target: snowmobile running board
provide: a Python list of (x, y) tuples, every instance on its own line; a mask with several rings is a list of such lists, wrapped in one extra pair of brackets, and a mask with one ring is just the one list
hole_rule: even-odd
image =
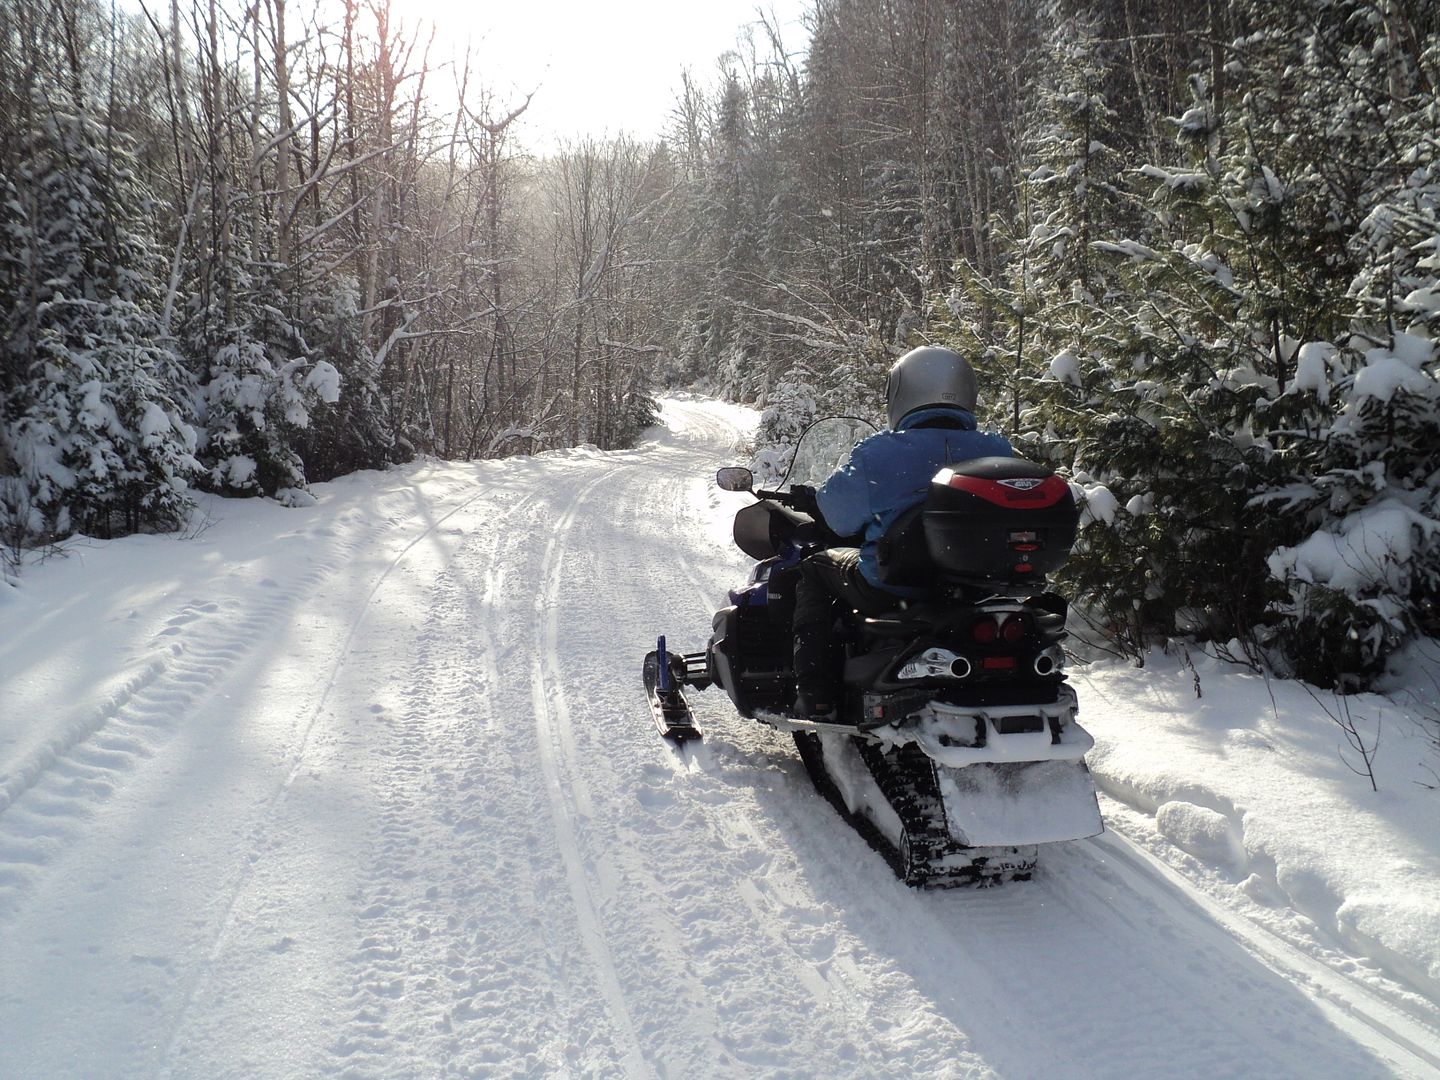
[(705, 653), (675, 655), (667, 650), (665, 639), (662, 635), (657, 641), (657, 649), (646, 655), (643, 666), (643, 677), (653, 721), (662, 737), (678, 745), (702, 739), (702, 733), (695, 724), (693, 715), (680, 687), (684, 684), (702, 689), (711, 685)]

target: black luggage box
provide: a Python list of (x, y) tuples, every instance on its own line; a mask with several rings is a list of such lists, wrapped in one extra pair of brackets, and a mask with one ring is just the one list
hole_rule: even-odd
[(970, 582), (995, 581), (1017, 584), (1038, 581), (1064, 564), (1074, 544), (1080, 515), (1068, 483), (1048, 469), (1020, 458), (987, 456), (941, 471), (933, 480), (921, 515), (929, 557), (946, 579)]
[(1068, 484), (1048, 469), (1017, 457), (978, 458), (940, 471), (932, 481), (926, 500), (897, 519), (880, 543), (878, 553), (881, 581), (898, 586), (931, 586), (938, 582), (986, 586), (1029, 587), (1063, 565), (1074, 543), (1080, 516)]

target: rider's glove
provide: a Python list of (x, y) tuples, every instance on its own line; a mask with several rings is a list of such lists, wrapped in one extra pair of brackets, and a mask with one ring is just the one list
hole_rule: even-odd
[(805, 485), (792, 485), (789, 490), (793, 507), (798, 510), (816, 518), (820, 517), (816, 490), (813, 486)]

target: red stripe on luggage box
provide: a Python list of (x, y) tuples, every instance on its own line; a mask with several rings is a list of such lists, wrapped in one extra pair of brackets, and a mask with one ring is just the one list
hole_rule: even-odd
[(950, 487), (976, 496), (996, 505), (1037, 509), (1053, 506), (1063, 499), (1068, 489), (1068, 484), (1058, 476), (1051, 475), (1028, 489), (1008, 486), (1004, 481), (954, 474), (947, 483)]

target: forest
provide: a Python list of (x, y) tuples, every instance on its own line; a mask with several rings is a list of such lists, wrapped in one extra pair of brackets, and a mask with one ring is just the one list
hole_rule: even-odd
[(522, 138), (527, 99), (499, 97), (469, 63), (436, 63), (434, 36), (382, 0), (143, 0), (134, 10), (88, 0), (8, 0), (0, 9), (0, 522), (8, 565), (65, 537), (182, 529), (196, 490), (306, 504), (308, 484), (425, 455), (468, 460), (571, 446), (629, 447), (653, 420), (660, 391), (692, 388), (762, 408), (761, 444), (782, 447), (826, 412), (880, 414), (887, 368), (907, 347), (932, 342), (961, 350), (981, 373), (981, 422), (1064, 474), (1083, 500), (1084, 530), (1060, 586), (1126, 655), (1171, 638), (1210, 639), (1239, 659), (1343, 690), (1366, 687), (1407, 645), (1440, 633), (1440, 0), (812, 0), (800, 42), (762, 16), (708, 72), (676, 72), (673, 120), (663, 140), (582, 137), (538, 154)]

